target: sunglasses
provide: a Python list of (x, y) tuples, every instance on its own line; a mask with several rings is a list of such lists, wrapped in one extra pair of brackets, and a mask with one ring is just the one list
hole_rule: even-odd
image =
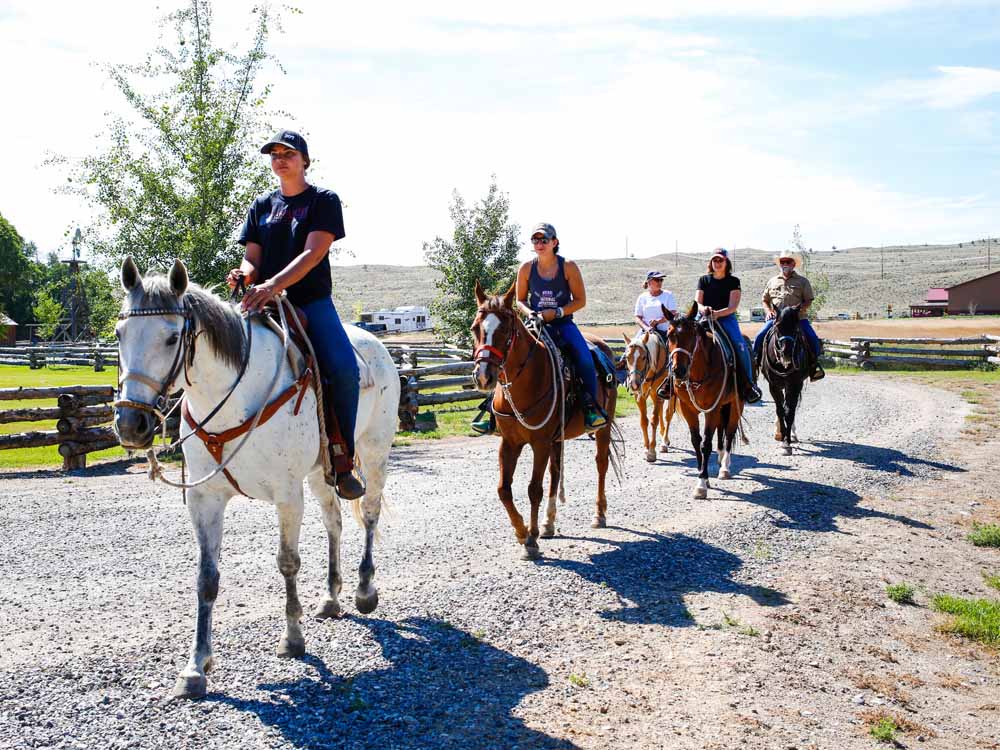
[(542, 237), (531, 237), (531, 244), (546, 244), (552, 241), (548, 238)]
[(713, 257), (711, 260), (712, 263), (723, 263), (727, 260), (725, 258), (717, 257)]
[(287, 160), (293, 158), (295, 154), (297, 154), (300, 152), (294, 150), (278, 151), (272, 150), (269, 154), (272, 161), (277, 160)]

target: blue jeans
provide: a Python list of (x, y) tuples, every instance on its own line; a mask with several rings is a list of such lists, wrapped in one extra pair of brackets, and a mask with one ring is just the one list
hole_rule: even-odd
[(355, 442), (354, 438), (360, 389), (359, 382), (359, 371), (352, 345), (330, 298), (321, 298), (302, 306), (308, 318), (307, 330), (319, 364), (321, 377), (332, 385), (331, 391), (335, 400), (333, 407), (350, 455), (354, 456)]
[(596, 369), (594, 365), (591, 353), (583, 336), (573, 321), (565, 318), (555, 320), (546, 325), (546, 329), (552, 336), (557, 345), (568, 351), (573, 361), (577, 374), (581, 379), (587, 392), (593, 400), (594, 405), (598, 404), (598, 385)]
[(736, 355), (744, 371), (748, 383), (754, 383), (750, 353), (743, 338), (736, 316), (731, 314), (715, 321), (717, 325), (723, 329), (728, 336), (736, 352)]
[[(808, 319), (803, 318), (799, 320), (801, 328), (818, 361), (821, 353), (821, 345), (818, 337), (811, 325)], [(777, 318), (770, 318), (765, 324), (758, 333), (755, 338), (753, 346), (753, 353), (758, 359), (761, 355), (764, 339), (767, 333), (775, 324)]]

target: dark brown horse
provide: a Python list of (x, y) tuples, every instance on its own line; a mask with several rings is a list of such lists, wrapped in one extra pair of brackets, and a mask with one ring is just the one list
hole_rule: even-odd
[[(507, 294), (488, 297), (477, 282), (475, 291), (479, 305), (472, 328), (475, 345), (474, 379), (479, 390), (493, 393), (493, 407), (501, 440), (499, 451), (500, 478), (498, 495), (509, 516), (517, 541), (524, 546), (523, 559), (537, 559), (540, 555), (538, 537), (552, 538), (555, 534), (556, 498), (560, 485), (564, 441), (585, 433), (582, 409), (568, 407), (565, 399), (571, 388), (557, 368), (559, 355), (528, 330), (513, 308), (516, 288), (512, 285)], [(606, 525), (606, 476), (609, 463), (617, 460), (611, 448), (617, 390), (616, 383), (602, 383), (599, 401), (609, 419), (595, 434), (598, 487), (595, 517), (591, 527), (600, 528)], [(531, 508), (530, 525), (526, 527), (524, 520), (513, 503), (512, 482), (518, 458), (526, 444), (532, 447), (533, 465), (528, 491)], [(549, 494), (544, 529), (540, 533), (538, 518), (543, 491), (542, 481), (547, 464), (550, 472)], [(611, 359), (611, 351), (601, 339), (585, 334), (595, 344)]]
[[(741, 428), (743, 403), (739, 396), (734, 366), (726, 362), (721, 344), (716, 339), (709, 321), (696, 321), (697, 305), (693, 304), (685, 316), (676, 316), (669, 313), (668, 347), (672, 363), (674, 382), (673, 391), (681, 412), (689, 427), (692, 443), (698, 460), (699, 480), (693, 496), (697, 498), (706, 498), (709, 487), (708, 470), (712, 449), (712, 437), (718, 431), (718, 449), (720, 453), (719, 479), (729, 479), (733, 444), (738, 430), (746, 443), (746, 437)], [(699, 421), (700, 414), (705, 416), (705, 432), (702, 438)]]
[(785, 455), (792, 455), (792, 442), (795, 438), (795, 419), (804, 385), (813, 364), (813, 353), (801, 330), (799, 314), (800, 305), (778, 308), (776, 323), (764, 338), (761, 362), (761, 369), (768, 384), (776, 408), (775, 440), (783, 442), (782, 450)]

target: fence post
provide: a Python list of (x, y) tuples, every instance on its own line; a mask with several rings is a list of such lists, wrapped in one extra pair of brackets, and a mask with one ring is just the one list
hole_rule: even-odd
[[(63, 471), (86, 468), (86, 453), (82, 453), (78, 455), (63, 456)], [(76, 399), (59, 399), (59, 408), (60, 418), (70, 417), (76, 414), (78, 407)], [(72, 440), (73, 435), (71, 433), (64, 435), (60, 435), (60, 444), (66, 440)]]
[(44, 367), (46, 363), (45, 354), (36, 350), (29, 351), (29, 369), (40, 369)]
[(94, 371), (99, 372), (103, 371), (105, 364), (104, 357), (100, 350), (95, 349), (94, 356)]
[(870, 350), (871, 342), (866, 340), (859, 342), (859, 365), (862, 369), (869, 370), (875, 368), (875, 364), (870, 361), (871, 354)]
[(416, 431), (416, 416), (418, 411), (417, 394), (417, 378), (404, 372), (399, 375), (401, 389), (400, 394), (400, 401), (398, 409), (399, 427), (401, 431)]

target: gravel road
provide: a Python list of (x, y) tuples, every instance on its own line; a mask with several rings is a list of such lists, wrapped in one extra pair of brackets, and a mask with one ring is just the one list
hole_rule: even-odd
[[(209, 696), (201, 702), (167, 702), (175, 675), (185, 660), (193, 625), (195, 546), (179, 492), (147, 481), (140, 467), (104, 466), (74, 477), (55, 474), (0, 474), (3, 588), (0, 592), (0, 748), (446, 748), (699, 747), (705, 743), (681, 742), (686, 727), (712, 719), (722, 698), (712, 691), (691, 695), (713, 679), (709, 661), (688, 684), (680, 675), (686, 634), (704, 623), (706, 602), (720, 596), (777, 611), (790, 605), (781, 587), (782, 567), (818, 557), (841, 520), (879, 512), (864, 508), (862, 498), (883, 496), (903, 482), (952, 471), (937, 451), (959, 431), (966, 408), (953, 396), (904, 384), (835, 375), (808, 390), (799, 420), (800, 444), (792, 457), (783, 456), (772, 438), (773, 406), (748, 408), (751, 444), (738, 446), (731, 482), (713, 480), (708, 500), (692, 500), (696, 464), (681, 420), (672, 429), (674, 449), (653, 466), (643, 460), (637, 419), (622, 423), (628, 442), (623, 487), (609, 481), (608, 529), (591, 530), (596, 485), (592, 442), (578, 439), (567, 450), (567, 504), (559, 506), (558, 538), (540, 541), (544, 560), (523, 563), (497, 496), (496, 440), (487, 438), (447, 440), (394, 450), (376, 565), (381, 604), (372, 617), (352, 612), (363, 536), (347, 514), (344, 537), (346, 619), (305, 624), (307, 655), (303, 660), (279, 661), (274, 654), (283, 627), (283, 584), (274, 562), (278, 529), (271, 507), (239, 497), (229, 505), (214, 630), (216, 668), (209, 676)], [(307, 613), (320, 598), (325, 571), (325, 535), (317, 508), (310, 501), (303, 530), (300, 591)], [(670, 689), (640, 705), (629, 699), (644, 674), (678, 668)], [(514, 489), (525, 510), (528, 461), (522, 459)], [(881, 513), (886, 523), (914, 524), (905, 517)], [(686, 714), (670, 708), (683, 698)]]

